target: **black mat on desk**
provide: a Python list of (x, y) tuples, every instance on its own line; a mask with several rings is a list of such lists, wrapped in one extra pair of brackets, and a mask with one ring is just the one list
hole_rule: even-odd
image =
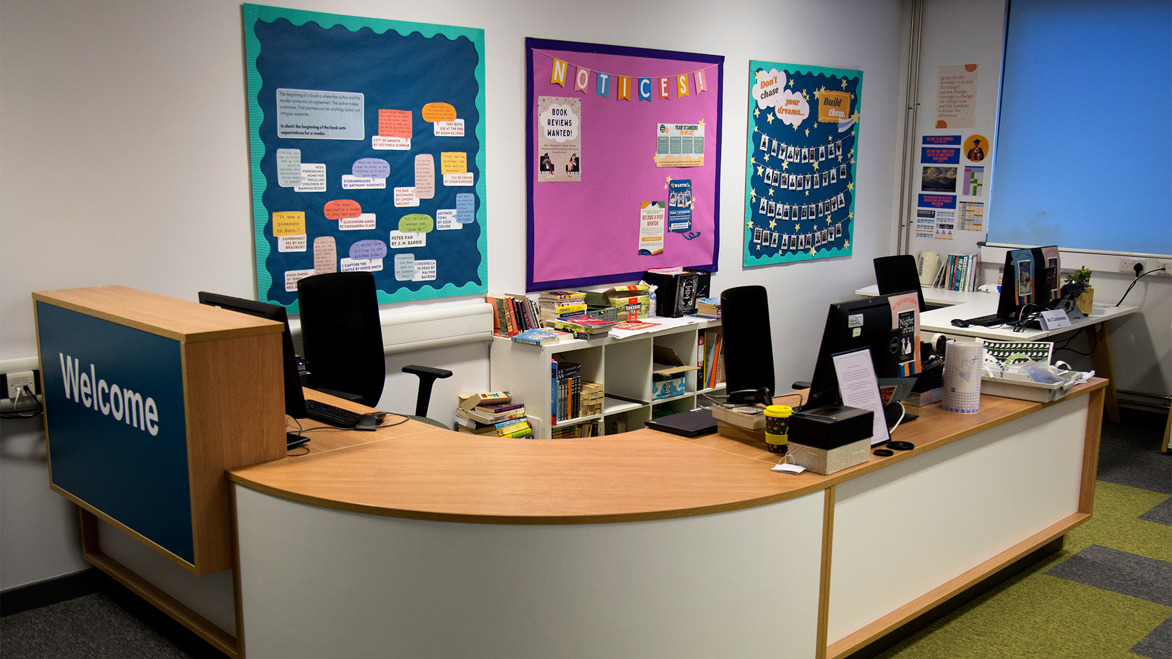
[(717, 424), (712, 415), (710, 407), (696, 410), (687, 411), (653, 419), (646, 421), (646, 427), (687, 437), (691, 437), (716, 432)]

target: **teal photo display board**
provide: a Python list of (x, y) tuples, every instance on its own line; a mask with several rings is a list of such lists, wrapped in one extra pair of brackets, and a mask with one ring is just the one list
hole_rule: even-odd
[(754, 266), (851, 255), (855, 220), (856, 171), (863, 73), (859, 71), (751, 60), (749, 68), (749, 102), (743, 266)]
[(254, 235), (259, 298), (297, 311), (296, 281), (306, 276), (339, 271), (370, 271), (375, 277), (380, 303), (485, 293), (487, 276), (484, 131), (484, 30), (338, 15), (246, 4), (243, 8), (248, 87)]
[(194, 563), (194, 552), (181, 346), (177, 341), (38, 301), (36, 305), (52, 484), (189, 563)]

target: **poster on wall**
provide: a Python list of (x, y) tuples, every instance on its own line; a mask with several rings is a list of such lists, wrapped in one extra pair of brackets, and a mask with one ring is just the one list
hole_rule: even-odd
[(749, 68), (749, 101), (743, 265), (747, 267), (851, 255), (855, 215), (855, 183), (863, 72), (857, 71), (751, 60)]
[(258, 298), (297, 310), (296, 281), (316, 273), (365, 270), (374, 273), (380, 303), (483, 293), (487, 287), (484, 162), (484, 30), (337, 15), (245, 4), (244, 17)]
[(528, 38), (526, 42), (527, 88), (527, 291), (535, 291), (638, 280), (647, 269), (677, 267), (715, 269), (718, 253), (721, 104), (723, 57), (676, 52)]

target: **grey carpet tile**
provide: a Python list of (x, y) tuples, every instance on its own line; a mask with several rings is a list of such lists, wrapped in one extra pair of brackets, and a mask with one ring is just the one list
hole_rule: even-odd
[(1161, 453), (1160, 448), (1163, 437), (1164, 417), (1150, 413), (1124, 409), (1119, 423), (1103, 421), (1097, 478), (1104, 481), (1172, 495), (1172, 454)]
[(1151, 659), (1172, 659), (1172, 618), (1169, 618), (1149, 634), (1131, 649), (1131, 653)]
[(1145, 513), (1139, 516), (1139, 519), (1162, 524), (1172, 526), (1172, 498), (1168, 498)]
[(186, 659), (190, 656), (148, 625), (129, 614), (105, 594), (95, 593), (48, 606), (4, 617), (0, 624), (0, 641), (5, 659), (131, 659), (135, 658), (166, 659)]
[(1096, 545), (1091, 545), (1051, 569), (1047, 574), (1072, 581), (1149, 601), (1166, 606), (1172, 606), (1172, 563), (1149, 558)]

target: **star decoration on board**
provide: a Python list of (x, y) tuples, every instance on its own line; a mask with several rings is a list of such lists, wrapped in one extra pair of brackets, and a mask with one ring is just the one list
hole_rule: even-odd
[(810, 130), (808, 128), (804, 131), (805, 133), (805, 135), (808, 139)]
[(753, 114), (755, 119), (756, 118), (759, 117), (760, 112), (759, 108), (754, 108)]
[(758, 164), (757, 169), (757, 173), (758, 177), (762, 177), (763, 175), (764, 170), (764, 166)]
[(813, 169), (817, 172), (819, 168), (819, 164), (816, 160), (813, 164)]
[(771, 230), (775, 229), (776, 224), (776, 220), (771, 219), (769, 223), (769, 227)]
[(817, 253), (815, 248), (813, 247), (811, 247), (809, 251), (809, 252), (812, 257), (816, 256)]
[(849, 181), (847, 187), (848, 191), (849, 191), (853, 192), (854, 186), (854, 181)]
[(767, 115), (767, 123), (771, 125), (775, 116), (772, 112)]
[(757, 196), (755, 190), (751, 190), (750, 192), (751, 198), (751, 202), (755, 204)]
[(671, 176), (666, 176), (666, 181), (664, 185), (664, 189), (668, 189), (672, 180)]
[(845, 90), (848, 84), (848, 80), (844, 77), (841, 83), (841, 88)]
[(705, 124), (705, 120), (704, 119), (700, 119), (698, 122), (698, 124), (700, 128), (704, 128)]
[(768, 191), (769, 196), (772, 197), (774, 193), (774, 190), (771, 186)]
[(787, 86), (791, 88), (793, 87), (794, 81), (792, 77), (787, 79)]
[(849, 248), (850, 247), (850, 243), (849, 239), (848, 239), (844, 241), (844, 246), (845, 248)]

